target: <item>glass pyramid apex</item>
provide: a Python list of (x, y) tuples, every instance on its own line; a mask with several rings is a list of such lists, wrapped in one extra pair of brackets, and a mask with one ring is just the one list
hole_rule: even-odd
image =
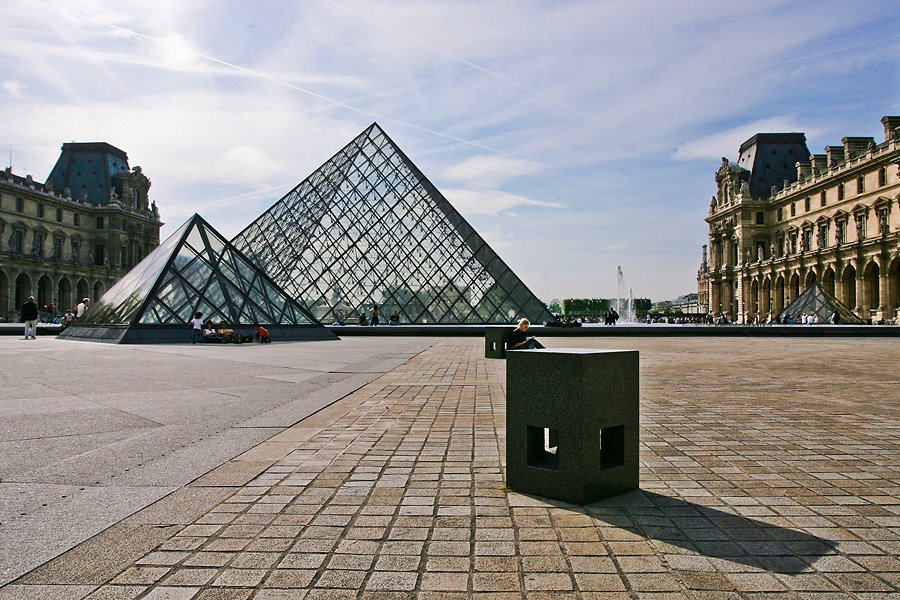
[(541, 302), (375, 122), (239, 233), (232, 242), (318, 319), (339, 321), (368, 313), (372, 305), (378, 305), (385, 317), (396, 310), (402, 323), (457, 324), (505, 323), (524, 316), (536, 322), (553, 318)]

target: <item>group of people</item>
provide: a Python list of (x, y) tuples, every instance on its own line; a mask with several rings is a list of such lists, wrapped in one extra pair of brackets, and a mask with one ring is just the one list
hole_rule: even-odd
[[(382, 315), (381, 310), (378, 305), (373, 304), (369, 311), (371, 316), (367, 316), (365, 311), (361, 312), (357, 317), (356, 321), (358, 326), (376, 326), (380, 324)], [(399, 311), (395, 309), (388, 319), (388, 325), (395, 326), (400, 324), (400, 316)], [(343, 313), (338, 311), (335, 316), (332, 326), (341, 326), (345, 325), (345, 319)]]
[(203, 321), (203, 312), (196, 312), (189, 325), (192, 336), (192, 344), (201, 343), (240, 343), (253, 341), (259, 343), (271, 343), (271, 337), (268, 329), (256, 322), (252, 323), (256, 333), (253, 337), (243, 336), (232, 326), (223, 320), (216, 327), (211, 320)]
[[(56, 316), (57, 308), (55, 304), (44, 305), (44, 311), (49, 317), (49, 323), (60, 324), (65, 328), (72, 324), (79, 318), (83, 317), (90, 307), (90, 298), (83, 298), (81, 302), (71, 309), (66, 311), (62, 316)], [(40, 320), (40, 311), (34, 297), (30, 295), (20, 308), (21, 319), (24, 324), (24, 339), (36, 339), (37, 325)]]

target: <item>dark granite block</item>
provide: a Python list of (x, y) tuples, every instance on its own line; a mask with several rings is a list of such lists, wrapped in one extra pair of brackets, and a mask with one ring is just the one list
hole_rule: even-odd
[(514, 328), (513, 326), (504, 326), (500, 327), (485, 327), (485, 358), (493, 358), (502, 359), (506, 358), (507, 347), (510, 336)]
[(584, 504), (639, 488), (639, 353), (635, 351), (572, 349), (557, 348), (540, 350), (514, 350), (507, 353), (507, 484), (513, 490), (578, 504)]

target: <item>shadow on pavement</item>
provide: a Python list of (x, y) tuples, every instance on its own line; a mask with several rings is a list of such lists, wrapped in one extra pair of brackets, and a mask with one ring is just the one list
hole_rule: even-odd
[(683, 548), (710, 558), (726, 560), (783, 574), (792, 574), (811, 570), (810, 566), (823, 556), (836, 553), (835, 543), (805, 532), (725, 512), (677, 498), (641, 490), (629, 493), (585, 506), (583, 510), (598, 521), (631, 531), (643, 537)]

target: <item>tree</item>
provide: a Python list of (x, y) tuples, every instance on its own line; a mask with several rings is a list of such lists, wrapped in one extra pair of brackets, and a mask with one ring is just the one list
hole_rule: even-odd
[(634, 298), (634, 313), (637, 318), (644, 318), (650, 310), (652, 303), (649, 298)]
[(559, 299), (552, 299), (550, 303), (546, 305), (549, 312), (555, 315), (562, 313), (561, 302)]

